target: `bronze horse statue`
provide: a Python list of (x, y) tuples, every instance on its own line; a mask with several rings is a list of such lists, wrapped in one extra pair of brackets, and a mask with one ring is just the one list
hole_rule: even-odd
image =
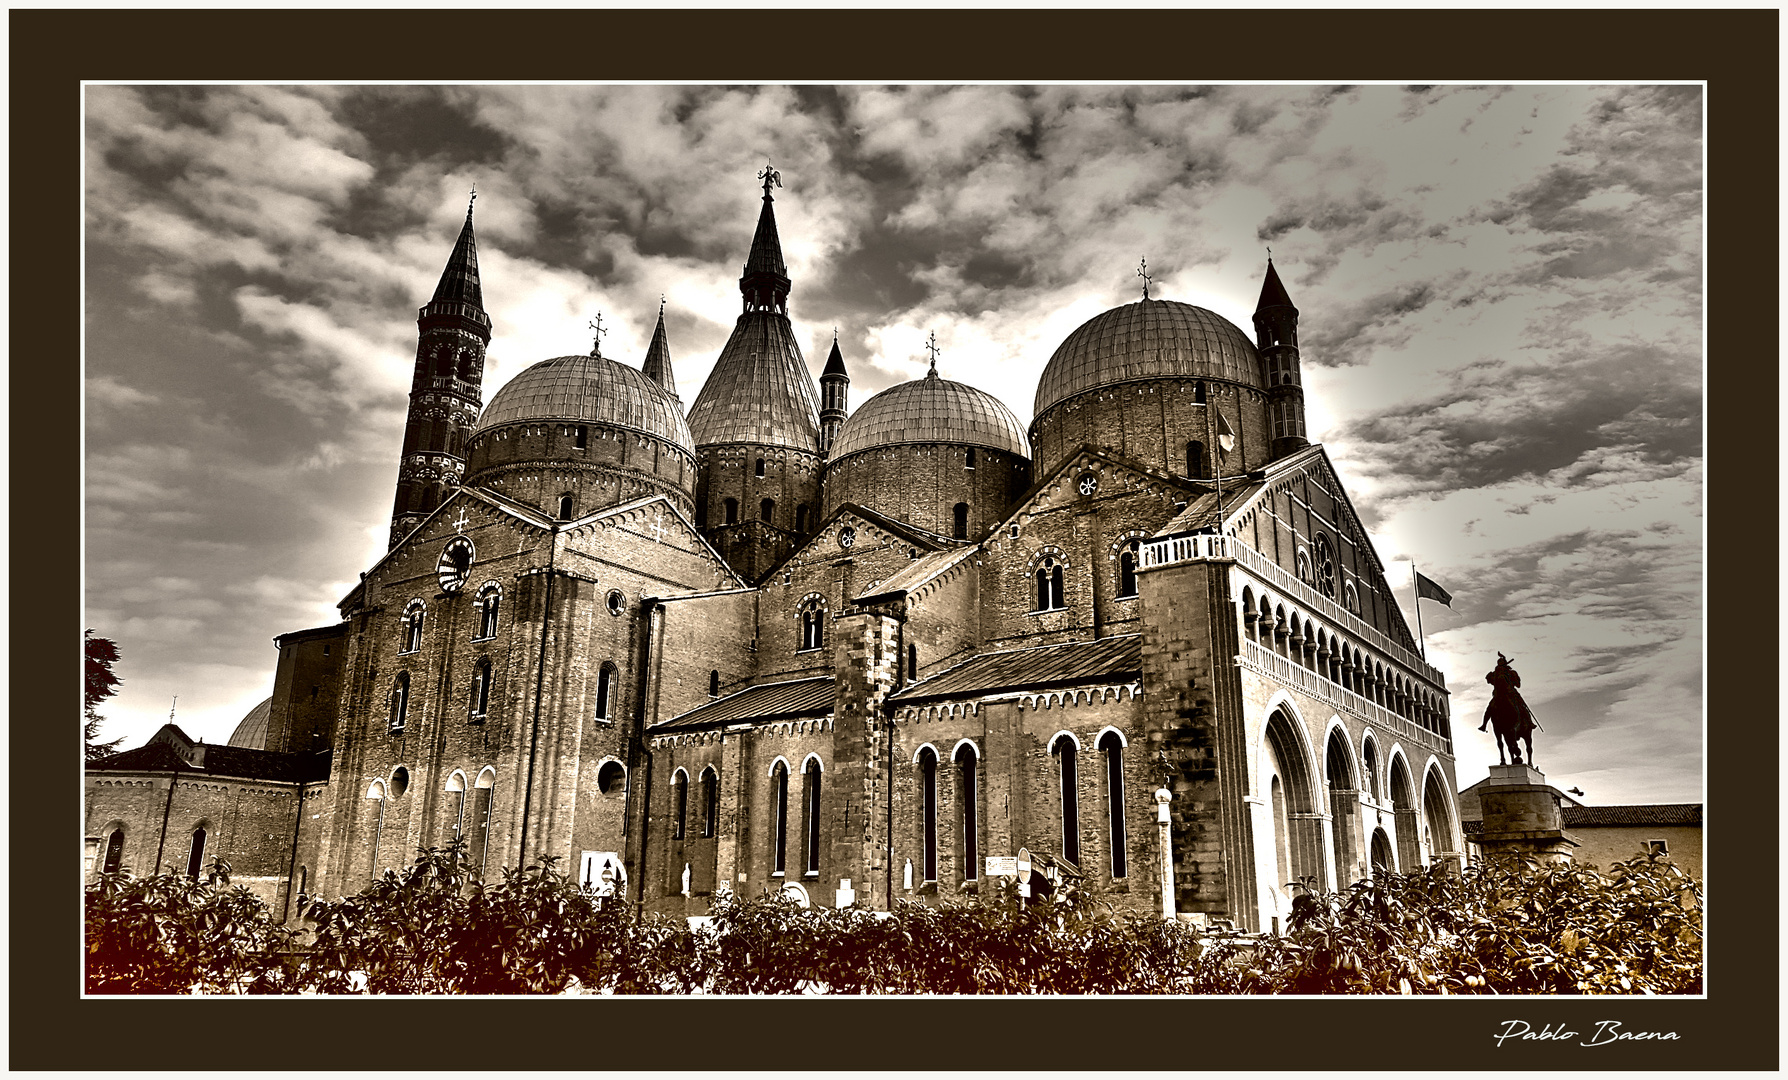
[(1526, 764), (1533, 765), (1532, 732), (1540, 726), (1517, 689), (1520, 685), (1520, 677), (1505, 656), (1499, 652), (1497, 666), (1485, 678), (1493, 687), (1492, 697), (1486, 708), (1480, 732), (1493, 725), (1499, 753), (1499, 763), (1506, 765), (1505, 747), (1514, 764), (1523, 764), (1523, 757), (1518, 742), (1526, 742)]

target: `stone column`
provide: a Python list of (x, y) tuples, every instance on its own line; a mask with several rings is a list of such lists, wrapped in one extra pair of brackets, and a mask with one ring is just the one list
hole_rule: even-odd
[(1528, 764), (1491, 766), (1489, 779), (1480, 790), (1483, 832), (1480, 843), (1487, 859), (1494, 860), (1518, 860), (1540, 864), (1571, 863), (1577, 841), (1563, 831), (1559, 792), (1546, 784), (1544, 774)]

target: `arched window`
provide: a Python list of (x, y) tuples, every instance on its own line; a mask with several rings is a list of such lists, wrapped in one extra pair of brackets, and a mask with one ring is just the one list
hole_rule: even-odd
[(800, 634), (799, 652), (821, 649), (824, 643), (825, 607), (816, 594), (811, 594), (801, 602), (798, 611), (798, 619)]
[(1191, 478), (1205, 478), (1207, 472), (1205, 446), (1201, 441), (1189, 441), (1187, 447), (1187, 475)]
[(390, 698), (390, 709), (388, 723), (389, 733), (398, 734), (404, 730), (406, 719), (410, 685), (410, 678), (408, 672), (402, 672), (396, 678)]
[(1332, 545), (1326, 535), (1318, 535), (1315, 542), (1315, 582), (1318, 588), (1323, 594), (1331, 599), (1336, 598), (1336, 572)]
[(809, 507), (805, 504), (799, 504), (796, 509), (796, 516), (795, 531), (801, 534), (805, 534), (808, 528)]
[(1200, 404), (1207, 404), (1207, 397), (1206, 386), (1201, 380), (1195, 384), (1195, 403)]
[(186, 874), (188, 878), (197, 879), (203, 866), (203, 859), (207, 835), (204, 827), (196, 828), (192, 835)]
[(125, 836), (123, 828), (119, 828), (113, 831), (108, 838), (102, 865), (102, 873), (117, 873), (121, 867)]
[(448, 804), (451, 821), (450, 837), (454, 840), (458, 839), (462, 832), (464, 823), (466, 786), (464, 774), (456, 771), (448, 778), (445, 790), (448, 796)]
[(958, 502), (953, 509), (953, 527), (952, 537), (958, 539), (966, 539), (968, 535), (968, 521), (969, 505), (965, 502)]
[(405, 608), (400, 652), (406, 653), (418, 651), (421, 645), (425, 606), (422, 600), (413, 600)]
[(965, 742), (957, 750), (954, 756), (957, 774), (957, 802), (961, 810), (961, 847), (963, 872), (966, 880), (976, 880), (979, 874), (977, 782), (978, 756), (973, 744)]
[(760, 457), (756, 459), (755, 466), (755, 478), (764, 478), (766, 475), (766, 466), (765, 459)]
[(476, 876), (483, 877), (489, 845), (489, 836), (493, 810), (495, 773), (487, 768), (480, 773), (474, 785), (471, 842), (468, 853)]
[(478, 602), (479, 619), (476, 637), (481, 640), (495, 637), (501, 598), (501, 588), (493, 583), (485, 586), (480, 590)]
[(1137, 596), (1137, 581), (1136, 568), (1140, 544), (1140, 540), (1134, 539), (1128, 541), (1120, 552), (1118, 562), (1118, 588), (1117, 597), (1128, 598)]
[(1311, 560), (1308, 550), (1301, 545), (1296, 549), (1295, 560), (1296, 574), (1299, 580), (1308, 583), (1313, 583), (1313, 576)]
[(595, 711), (595, 719), (606, 720), (610, 718), (614, 679), (616, 668), (612, 663), (605, 662), (599, 670), (596, 690)]
[(935, 882), (938, 876), (937, 869), (937, 771), (938, 759), (934, 750), (928, 746), (919, 751), (917, 763), (921, 797), (921, 819), (920, 824), (923, 856), (922, 865), (924, 882)]
[(578, 425), (575, 430), (575, 447), (581, 450), (587, 448), (587, 427), (583, 425)]
[(474, 723), (480, 723), (485, 719), (488, 709), (491, 678), (491, 663), (488, 657), (479, 660), (474, 669), (470, 698), (470, 720)]
[(1116, 731), (1107, 731), (1099, 740), (1098, 747), (1106, 756), (1107, 808), (1110, 831), (1110, 868), (1113, 879), (1125, 877), (1127, 873), (1127, 832), (1124, 812), (1123, 739)]
[(822, 769), (817, 757), (809, 759), (804, 770), (804, 790), (803, 794), (805, 846), (805, 875), (818, 876), (820, 853), (822, 831), (821, 827), (820, 804)]
[(1038, 567), (1035, 574), (1037, 597), (1037, 611), (1057, 610), (1063, 607), (1063, 590), (1064, 574), (1062, 564), (1052, 557), (1046, 557)]
[(1378, 765), (1376, 748), (1374, 740), (1369, 739), (1364, 742), (1363, 755), (1363, 768), (1366, 775), (1366, 787), (1372, 798), (1376, 800), (1381, 798)]
[(965, 468), (971, 470), (976, 468), (977, 460), (977, 452), (975, 447), (970, 447), (966, 449), (965, 464)]
[(1058, 758), (1060, 786), (1062, 841), (1062, 856), (1069, 862), (1078, 866), (1080, 859), (1077, 782), (1077, 748), (1071, 736), (1064, 734), (1058, 736), (1051, 748), (1051, 753)]
[(574, 503), (573, 495), (569, 492), (560, 494), (558, 500), (558, 517), (563, 520), (568, 520), (573, 517)]
[(1360, 614), (1360, 602), (1357, 589), (1353, 581), (1347, 581), (1344, 586), (1344, 603), (1348, 611), (1356, 614)]
[(773, 873), (780, 876), (785, 872), (787, 837), (787, 808), (789, 773), (786, 762), (777, 761), (772, 774), (773, 795), (772, 799)]
[(718, 670), (714, 669), (710, 673), (708, 689), (708, 693), (711, 698), (718, 698), (720, 689), (720, 676)]
[(918, 652), (916, 644), (909, 644), (907, 650), (907, 677), (909, 681), (916, 681), (918, 677)]
[(707, 839), (716, 836), (719, 811), (718, 772), (710, 765), (702, 771), (700, 782), (700, 791), (703, 817), (702, 836)]
[(672, 827), (672, 839), (681, 840), (685, 838), (688, 806), (688, 778), (685, 772), (679, 768), (673, 778), (673, 799), (674, 813)]
[(724, 499), (725, 520), (725, 524), (730, 525), (736, 524), (738, 520), (738, 512), (739, 506), (737, 498), (729, 498)]
[(766, 498), (761, 501), (760, 506), (760, 519), (765, 523), (773, 523), (775, 503), (773, 499)]

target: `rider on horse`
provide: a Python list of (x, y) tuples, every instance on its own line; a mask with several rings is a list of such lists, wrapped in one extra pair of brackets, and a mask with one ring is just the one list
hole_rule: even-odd
[(1532, 733), (1539, 725), (1517, 689), (1520, 685), (1520, 677), (1505, 656), (1499, 652), (1496, 668), (1485, 677), (1493, 687), (1492, 697), (1486, 708), (1480, 732), (1493, 724), (1498, 747), (1500, 764), (1508, 764), (1504, 752), (1505, 745), (1515, 764), (1523, 764), (1523, 759), (1517, 741), (1526, 742), (1526, 761), (1530, 766), (1533, 761)]

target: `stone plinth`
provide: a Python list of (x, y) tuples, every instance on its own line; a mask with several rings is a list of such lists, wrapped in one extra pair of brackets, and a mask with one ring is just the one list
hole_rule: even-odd
[(1562, 829), (1561, 794), (1545, 782), (1544, 774), (1529, 764), (1491, 766), (1489, 780), (1480, 790), (1483, 831), (1479, 842), (1487, 858), (1516, 857), (1542, 864), (1572, 862), (1572, 850), (1578, 843)]

